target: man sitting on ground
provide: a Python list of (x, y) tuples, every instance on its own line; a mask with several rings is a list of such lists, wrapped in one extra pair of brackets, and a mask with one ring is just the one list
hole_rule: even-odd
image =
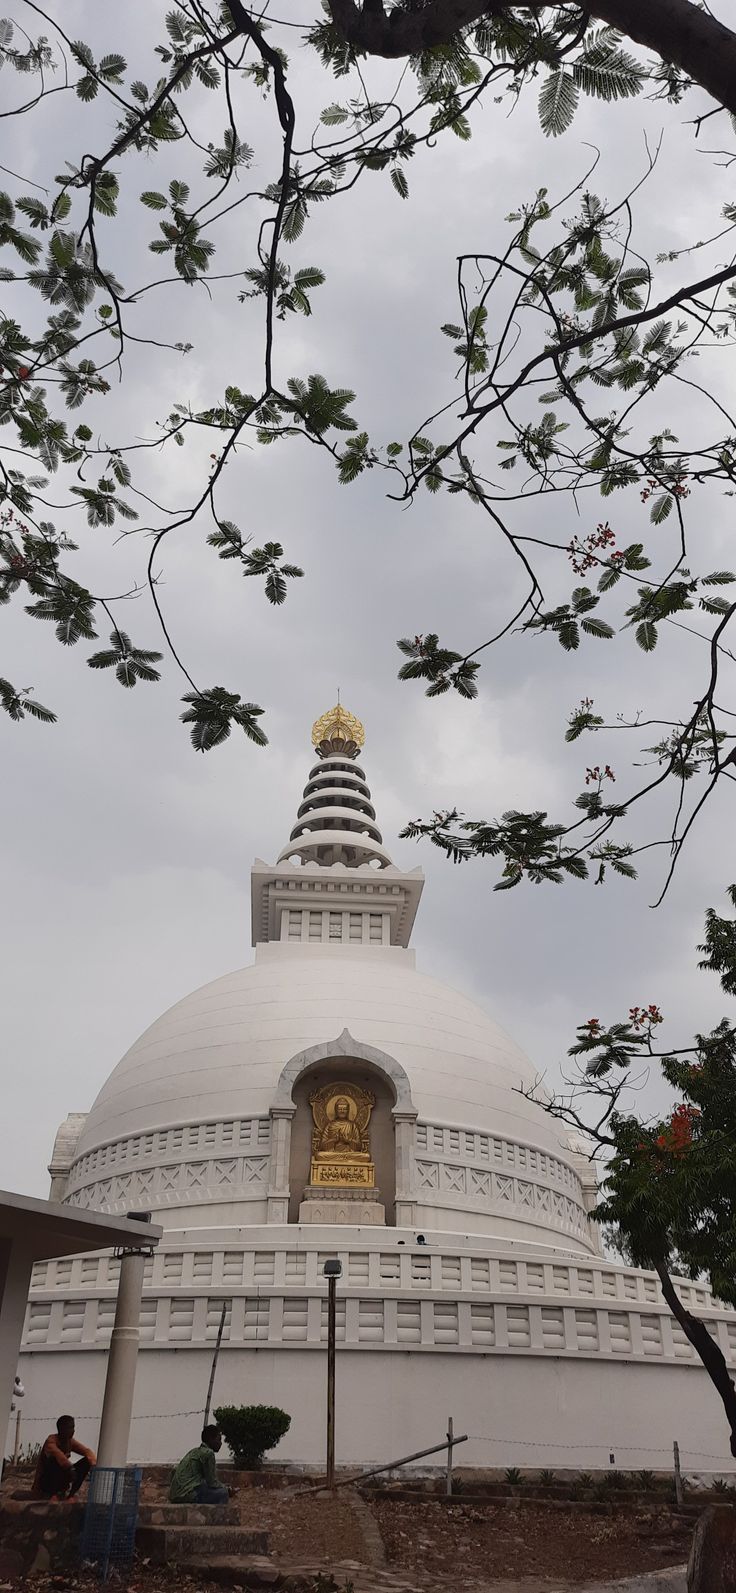
[[(75, 1419), (70, 1415), (61, 1415), (57, 1421), (56, 1432), (49, 1435), (42, 1446), (35, 1473), (32, 1490), (34, 1497), (61, 1500), (69, 1499), (76, 1495), (96, 1461), (95, 1453), (75, 1439)], [(74, 1463), (70, 1458), (72, 1454), (80, 1455), (80, 1459)]]
[(172, 1476), (169, 1491), (169, 1502), (179, 1504), (206, 1504), (217, 1505), (227, 1503), (232, 1491), (222, 1484), (218, 1484), (215, 1457), (222, 1445), (222, 1432), (216, 1425), (206, 1425), (202, 1431), (200, 1445), (190, 1450), (177, 1465)]

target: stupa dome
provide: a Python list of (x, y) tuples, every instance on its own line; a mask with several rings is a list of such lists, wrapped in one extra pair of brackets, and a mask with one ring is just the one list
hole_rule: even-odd
[(77, 1148), (78, 1156), (113, 1139), (174, 1124), (267, 1114), (275, 1096), (283, 1067), (296, 1052), (336, 1039), (346, 1027), (353, 1038), (394, 1058), (406, 1072), (419, 1117), (523, 1139), (552, 1151), (561, 1147), (552, 1122), (515, 1090), (534, 1081), (535, 1069), (517, 1045), (479, 1006), (443, 982), (415, 971), (413, 952), (366, 948), (293, 946), (259, 947), (256, 962), (201, 987), (174, 1005), (139, 1038), (114, 1069), (92, 1107)]
[[(476, 1003), (437, 979), (418, 973), (408, 944), (423, 885), (422, 871), (397, 868), (384, 845), (358, 752), (365, 735), (361, 722), (340, 703), (316, 721), (312, 737), (320, 761), (311, 769), (288, 844), (274, 865), (256, 861), (251, 873), (253, 963), (200, 988), (173, 1006), (136, 1041), (105, 1082), (83, 1126), (69, 1124), (64, 1143), (69, 1201), (106, 1210), (151, 1209), (171, 1227), (296, 1224), (426, 1226), (450, 1233), (487, 1233), (507, 1242), (565, 1243), (588, 1251), (598, 1243), (586, 1216), (591, 1202), (583, 1159), (569, 1149), (556, 1123), (522, 1093), (533, 1085), (536, 1071), (523, 1053)], [(362, 1127), (343, 1129), (354, 1161), (320, 1152), (319, 1089), (345, 1094), (343, 1121), (360, 1107)]]

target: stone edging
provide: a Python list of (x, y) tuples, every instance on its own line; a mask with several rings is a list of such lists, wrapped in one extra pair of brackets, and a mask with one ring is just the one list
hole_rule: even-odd
[[(582, 1586), (575, 1584), (574, 1593), (687, 1593), (687, 1567), (682, 1565), (675, 1567), (644, 1573), (621, 1580), (591, 1583)], [(549, 1593), (572, 1593), (571, 1589), (563, 1587), (555, 1588), (550, 1586)]]

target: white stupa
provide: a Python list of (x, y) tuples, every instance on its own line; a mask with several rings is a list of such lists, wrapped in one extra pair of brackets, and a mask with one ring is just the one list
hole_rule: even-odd
[[(136, 1459), (169, 1460), (196, 1436), (224, 1302), (227, 1316), (213, 1403), (274, 1403), (291, 1412), (292, 1424), (278, 1456), (314, 1464), (324, 1456), (325, 1259), (339, 1256), (337, 1462), (374, 1465), (442, 1440), (448, 1414), (470, 1439), (456, 1458), (466, 1464), (599, 1468), (665, 1466), (677, 1436), (692, 1470), (731, 1468), (718, 1400), (662, 1300), (655, 1276), (610, 1263), (589, 1218), (596, 1182), (582, 1150), (520, 1092), (536, 1078), (532, 1063), (480, 1007), (446, 985), (417, 971), (409, 942), (424, 883), (421, 871), (395, 867), (384, 845), (359, 758), (364, 727), (340, 705), (313, 726), (316, 755), (289, 841), (274, 866), (256, 860), (251, 873), (253, 963), (186, 996), (152, 1025), (116, 1066), (87, 1115), (71, 1114), (58, 1132), (50, 1168), (52, 1197), (86, 1209), (118, 1213), (147, 1209), (167, 1232), (148, 1264), (132, 1446)], [(23, 1343), (24, 1435), (32, 1443), (64, 1406), (91, 1435), (99, 1412), (114, 1301), (116, 1260), (86, 1256), (37, 1266)], [(680, 1290), (708, 1320), (731, 1362), (736, 1354), (736, 1315), (688, 1282)]]

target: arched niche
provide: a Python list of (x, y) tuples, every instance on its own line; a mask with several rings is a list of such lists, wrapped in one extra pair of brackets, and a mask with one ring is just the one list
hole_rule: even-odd
[(388, 1054), (355, 1040), (346, 1028), (335, 1040), (310, 1047), (292, 1057), (282, 1071), (272, 1107), (272, 1153), (269, 1186), (269, 1222), (297, 1222), (304, 1189), (309, 1180), (312, 1119), (308, 1096), (325, 1083), (345, 1079), (372, 1091), (377, 1101), (371, 1121), (371, 1152), (376, 1168), (376, 1180), (386, 1212), (386, 1223), (409, 1226), (413, 1221), (414, 1185), (414, 1125), (417, 1118), (408, 1077), (401, 1064)]

